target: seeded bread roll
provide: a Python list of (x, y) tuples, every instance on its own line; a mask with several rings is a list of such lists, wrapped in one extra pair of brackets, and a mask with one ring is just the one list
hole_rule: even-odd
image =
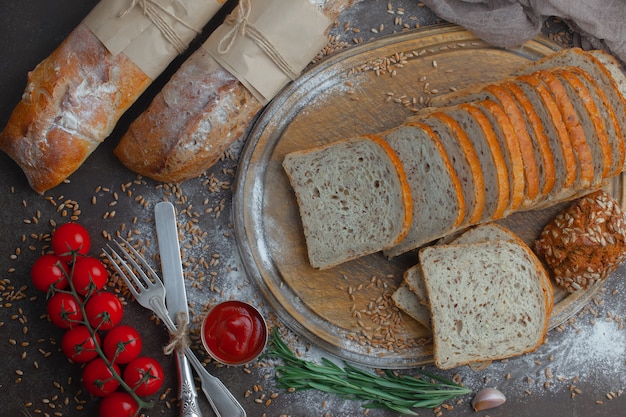
[(585, 289), (597, 282), (604, 280), (626, 259), (626, 217), (619, 204), (604, 191), (599, 190), (574, 202), (547, 225), (534, 245), (535, 251), (547, 264), (557, 285), (567, 291), (572, 292)]
[(283, 165), (296, 196), (305, 236), (310, 264), (315, 268), (324, 269), (330, 268), (340, 263), (395, 246), (404, 239), (410, 228), (413, 211), (409, 185), (401, 162), (389, 144), (378, 136), (364, 136), (344, 140), (324, 146), (288, 154), (283, 161)]
[[(126, 167), (139, 174), (163, 182), (178, 182), (199, 176), (216, 163), (228, 147), (241, 138), (246, 129), (263, 106), (259, 100), (234, 76), (206, 52), (203, 48), (199, 48), (183, 64), (153, 100), (148, 109), (133, 122), (114, 150), (115, 155)], [(361, 0), (308, 0), (333, 21), (343, 11)]]
[(416, 248), (424, 244), (447, 235), (457, 228), (463, 220), (465, 215), (465, 202), (460, 182), (452, 164), (440, 141), (431, 128), (426, 125), (412, 122), (385, 133), (384, 137), (398, 155), (403, 165), (411, 190), (413, 213), (412, 225), (408, 234), (399, 245), (385, 251), (386, 256), (392, 257)]
[(430, 303), (434, 346), (434, 364), (441, 369), (449, 369), (466, 364), (507, 358), (533, 351), (543, 343), (547, 331), (551, 309), (547, 294), (552, 288), (546, 286), (547, 274), (537, 257), (527, 246), (511, 240), (502, 240), (467, 244), (435, 245), (422, 249), (419, 255)]
[(24, 172), (31, 187), (38, 193), (43, 193), (59, 184), (71, 175), (112, 131), (121, 116), (148, 86), (153, 81), (122, 53), (114, 57), (85, 24), (81, 22), (55, 50), (29, 73), (27, 87), (0, 136), (0, 148), (12, 158)]

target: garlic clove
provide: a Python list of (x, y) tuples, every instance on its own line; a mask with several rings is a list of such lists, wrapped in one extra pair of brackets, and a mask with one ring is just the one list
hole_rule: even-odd
[(497, 389), (488, 387), (483, 389), (476, 394), (472, 401), (472, 406), (475, 411), (480, 411), (489, 409), (497, 407), (503, 404), (506, 400), (505, 396)]

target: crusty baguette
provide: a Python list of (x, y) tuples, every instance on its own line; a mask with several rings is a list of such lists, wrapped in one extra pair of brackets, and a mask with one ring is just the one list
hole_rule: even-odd
[[(218, 161), (228, 147), (239, 139), (263, 105), (253, 96), (244, 85), (225, 69), (203, 49), (199, 48), (183, 64), (153, 100), (148, 109), (133, 122), (114, 150), (115, 155), (127, 167), (135, 172), (158, 181), (177, 182), (199, 176)], [(361, 0), (309, 0), (333, 20), (344, 10)]]
[(547, 273), (531, 249), (515, 240), (498, 240), (478, 243), (428, 246), (419, 252), (431, 310), (435, 365), (442, 369), (449, 369), (470, 363), (508, 358), (533, 351), (543, 343), (548, 327), (551, 306), (547, 304), (546, 293), (553, 290), (546, 287)]
[(405, 238), (411, 225), (413, 211), (409, 185), (401, 162), (389, 144), (380, 137), (371, 135), (342, 140), (338, 142), (288, 154), (283, 161), (283, 166), (295, 193), (300, 213), (309, 261), (314, 268), (325, 269), (356, 258), (393, 247)]
[(81, 22), (63, 42), (28, 75), (28, 84), (21, 100), (15, 108), (6, 126), (0, 135), (0, 148), (5, 152), (22, 168), (32, 188), (40, 194), (54, 187), (70, 176), (111, 132), (121, 116), (148, 86), (153, 81), (123, 54), (113, 56), (89, 29)]

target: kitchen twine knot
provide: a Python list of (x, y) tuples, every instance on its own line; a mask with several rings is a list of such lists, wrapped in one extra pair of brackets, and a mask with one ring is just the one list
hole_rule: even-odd
[(170, 340), (168, 344), (163, 348), (164, 353), (168, 355), (172, 354), (176, 349), (181, 350), (185, 349), (190, 343), (188, 335), (188, 325), (187, 314), (183, 312), (179, 312), (176, 318), (176, 331), (170, 334)]
[(187, 43), (182, 40), (171, 25), (166, 21), (165, 16), (169, 16), (186, 27), (198, 34), (200, 31), (188, 24), (163, 6), (154, 0), (132, 0), (128, 8), (118, 15), (121, 19), (135, 7), (141, 7), (143, 13), (157, 28), (174, 48), (179, 55), (187, 49)]
[(255, 28), (249, 20), (251, 9), (251, 4), (250, 0), (240, 0), (238, 6), (236, 16), (234, 12), (225, 18), (224, 23), (233, 27), (220, 41), (217, 48), (218, 53), (225, 54), (229, 52), (234, 44), (239, 35), (249, 37), (280, 69), (280, 70), (292, 80), (296, 79), (298, 74), (273, 45), (265, 36), (262, 32)]

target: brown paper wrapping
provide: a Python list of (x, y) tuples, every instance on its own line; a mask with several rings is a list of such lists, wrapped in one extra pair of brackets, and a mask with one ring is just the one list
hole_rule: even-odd
[(124, 54), (152, 79), (160, 75), (176, 56), (182, 52), (227, 0), (101, 0), (84, 20), (85, 24), (100, 40), (113, 55)]
[(307, 0), (242, 0), (220, 27), (215, 30), (203, 46), (211, 56), (233, 75), (265, 106), (277, 93), (306, 67), (327, 43), (326, 32), (333, 22)]

